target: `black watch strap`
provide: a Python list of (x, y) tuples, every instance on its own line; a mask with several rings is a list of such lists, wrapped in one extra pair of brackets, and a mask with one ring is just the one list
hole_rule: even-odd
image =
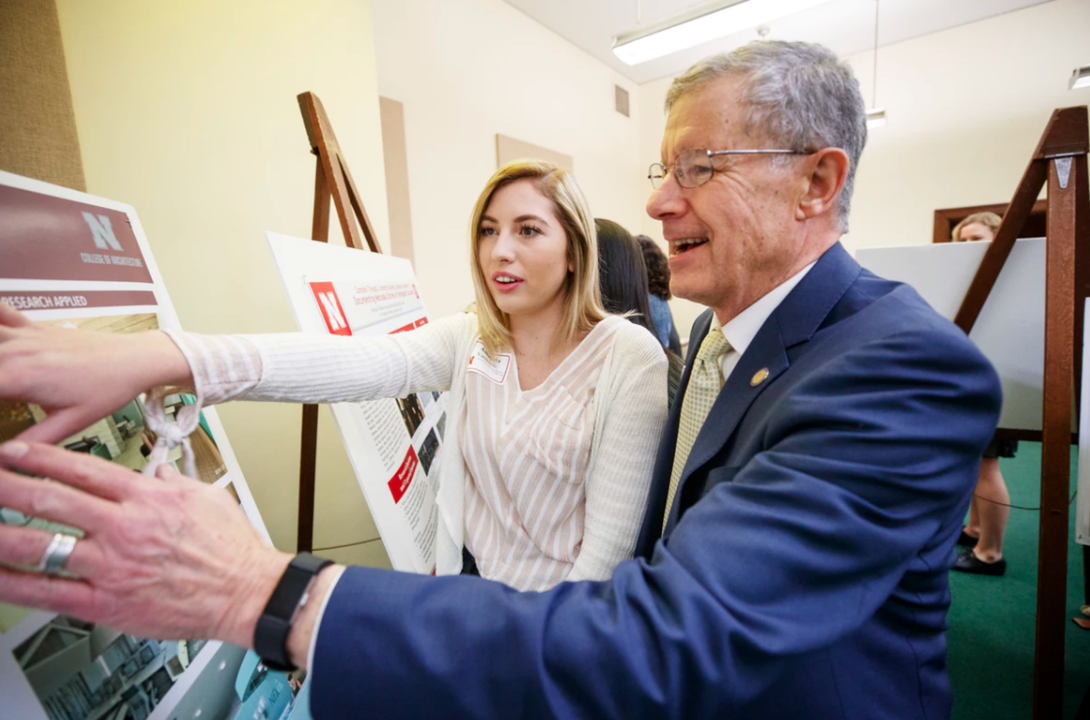
[(321, 570), (333, 561), (301, 552), (289, 564), (274, 590), (257, 623), (254, 636), (254, 648), (265, 666), (276, 671), (290, 672), (295, 669), (288, 656), (287, 641), (295, 613), (306, 600), (307, 592), (313, 580)]

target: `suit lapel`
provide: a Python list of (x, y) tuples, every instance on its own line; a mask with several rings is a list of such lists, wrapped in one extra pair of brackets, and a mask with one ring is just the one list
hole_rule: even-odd
[[(680, 514), (685, 483), (692, 474), (715, 456), (730, 440), (748, 409), (760, 394), (791, 366), (786, 349), (810, 339), (861, 271), (860, 267), (838, 243), (826, 252), (765, 322), (731, 373), (703, 425), (686, 462), (667, 524), (666, 533), (671, 532)], [(690, 351), (685, 373), (670, 420), (671, 431), (667, 436), (675, 445), (682, 398), (692, 367), (695, 352)], [(703, 327), (697, 343), (706, 335), (710, 322), (710, 313), (709, 322)], [(754, 384), (757, 380), (761, 371), (767, 371), (767, 377)], [(661, 479), (662, 473), (656, 465), (656, 478)], [(666, 468), (665, 475), (668, 486), (670, 469)], [(660, 462), (667, 453), (660, 452)], [(674, 455), (670, 451), (670, 464)]]

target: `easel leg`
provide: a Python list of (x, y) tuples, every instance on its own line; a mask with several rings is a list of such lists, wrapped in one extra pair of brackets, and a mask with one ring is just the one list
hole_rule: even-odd
[(1063, 716), (1064, 652), (1067, 617), (1066, 606), (1068, 537), (1068, 496), (1070, 484), (1070, 450), (1073, 379), (1075, 280), (1075, 173), (1071, 173), (1071, 159), (1049, 159), (1048, 216), (1046, 268), (1044, 407), (1042, 442), (1041, 510), (1039, 543), (1034, 694), (1034, 719), (1046, 720)]
[(318, 405), (303, 405), (302, 427), (298, 521), (297, 552), (310, 552), (313, 548), (313, 524), (315, 500), (315, 478), (318, 419)]

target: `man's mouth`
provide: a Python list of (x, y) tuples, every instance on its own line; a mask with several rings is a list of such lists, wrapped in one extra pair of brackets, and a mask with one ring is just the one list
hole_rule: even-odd
[(692, 249), (708, 242), (708, 238), (685, 238), (687, 239), (673, 240), (669, 241), (670, 256), (674, 256), (682, 254)]

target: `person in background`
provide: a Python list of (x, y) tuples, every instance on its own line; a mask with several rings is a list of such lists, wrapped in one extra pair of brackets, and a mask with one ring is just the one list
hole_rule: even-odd
[(638, 235), (633, 238), (637, 241), (642, 251), (648, 279), (649, 301), (652, 317), (656, 326), (660, 343), (677, 355), (681, 356), (681, 344), (668, 302), (671, 298), (669, 285), (671, 276), (667, 258), (656, 242), (646, 235)]
[(603, 305), (608, 313), (627, 315), (628, 320), (647, 329), (662, 342), (661, 333), (650, 309), (647, 276), (643, 255), (630, 233), (617, 222), (597, 217), (594, 221), (598, 237), (598, 273)]
[(958, 223), (952, 231), (951, 242), (989, 241), (993, 240), (1001, 223), (1001, 217), (995, 213), (987, 212), (982, 212), (969, 215)]
[(595, 220), (599, 245), (599, 275), (603, 304), (608, 312), (627, 316), (629, 320), (649, 330), (664, 347), (668, 362), (668, 398), (671, 405), (675, 396), (683, 369), (679, 342), (677, 351), (663, 343), (662, 334), (650, 302), (656, 299), (649, 291), (648, 284), (649, 274), (645, 265), (645, 256), (639, 245), (626, 229), (614, 221), (599, 218)]
[[(1002, 552), (1005, 531), (1009, 516), (1010, 496), (1000, 468), (999, 457), (1014, 458), (1018, 445), (1017, 441), (994, 438), (984, 451), (976, 487), (971, 502), (968, 524), (962, 530), (957, 544), (966, 547), (959, 555), (953, 570), (964, 573), (997, 576), (1005, 575), (1007, 564)], [(956, 225), (952, 233), (952, 242), (992, 241), (1001, 223), (1000, 215), (989, 212), (971, 214)]]

